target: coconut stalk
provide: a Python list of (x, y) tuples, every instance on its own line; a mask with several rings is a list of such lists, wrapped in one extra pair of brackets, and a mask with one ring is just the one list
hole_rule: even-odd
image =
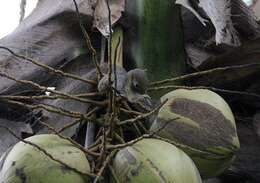
[[(111, 50), (112, 50), (111, 54), (112, 60), (117, 66), (123, 67), (123, 31), (121, 26), (117, 26), (114, 30), (112, 37)], [(85, 148), (87, 148), (93, 144), (95, 135), (96, 125), (92, 122), (89, 121), (87, 124), (87, 128), (85, 142)], [(102, 46), (101, 51), (101, 52), (105, 53), (106, 51), (106, 46)], [(101, 58), (101, 62), (101, 63), (103, 62), (102, 60), (105, 60), (105, 58)], [(105, 57), (105, 55), (101, 55), (101, 57)], [(106, 44), (105, 42), (104, 44)]]
[(180, 8), (174, 5), (174, 1), (170, 0), (130, 0), (132, 1), (127, 1), (126, 12), (129, 18), (129, 23), (132, 25), (129, 31), (125, 31), (128, 38), (126, 46), (130, 46), (126, 50), (127, 54), (137, 67), (147, 69), (149, 79), (152, 81), (160, 80), (180, 75), (185, 69), (185, 57), (183, 45), (183, 33), (181, 29)]

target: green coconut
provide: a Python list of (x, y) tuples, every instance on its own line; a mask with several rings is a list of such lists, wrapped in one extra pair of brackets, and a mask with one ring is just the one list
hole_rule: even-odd
[(229, 167), (235, 156), (235, 152), (240, 148), (239, 140), (237, 135), (236, 126), (233, 114), (229, 106), (222, 97), (211, 91), (203, 89), (191, 90), (180, 89), (171, 92), (163, 96), (160, 101), (168, 100), (164, 106), (159, 111), (158, 116), (151, 127), (151, 131), (161, 128), (166, 123), (168, 123), (167, 127), (160, 131), (158, 135), (179, 144), (182, 149), (191, 157), (197, 166), (203, 179), (216, 176), (220, 174)]
[[(75, 183), (85, 183), (89, 182), (89, 178), (82, 175), (64, 166), (59, 163), (52, 160), (40, 151), (31, 145), (20, 142), (2, 156), (0, 166), (0, 182), (7, 183)], [(38, 145), (45, 150), (55, 158), (78, 170), (82, 172), (90, 172), (90, 167), (84, 153), (69, 142), (54, 135), (38, 135), (26, 139), (26, 140)]]
[(131, 146), (125, 148), (119, 151), (116, 155), (113, 161), (112, 168), (114, 173), (113, 177), (111, 174), (112, 183), (146, 183), (171, 183), (200, 183), (202, 182), (198, 171), (194, 163), (184, 152), (173, 145), (163, 141), (155, 139), (144, 139)]

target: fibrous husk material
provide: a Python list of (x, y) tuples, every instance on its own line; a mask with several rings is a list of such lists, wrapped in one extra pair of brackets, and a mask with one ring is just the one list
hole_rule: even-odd
[[(203, 178), (214, 177), (221, 174), (225, 169), (229, 167), (234, 158), (234, 154), (240, 147), (236, 129), (236, 126), (233, 114), (227, 103), (217, 94), (208, 90), (190, 90), (180, 89), (168, 93), (161, 98), (162, 101), (168, 100), (158, 113), (158, 119), (155, 121), (150, 130), (152, 131), (159, 128), (165, 123), (169, 122), (168, 126), (157, 134), (164, 138), (169, 139), (202, 152), (201, 154), (195, 151), (182, 149), (191, 156), (198, 168)], [(203, 152), (209, 155), (203, 155)], [(197, 153), (201, 155), (194, 155)]]

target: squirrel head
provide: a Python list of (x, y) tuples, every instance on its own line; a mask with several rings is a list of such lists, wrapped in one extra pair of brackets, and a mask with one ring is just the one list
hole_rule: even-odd
[(127, 79), (128, 85), (132, 91), (136, 93), (143, 94), (145, 93), (149, 83), (146, 73), (146, 70), (140, 69), (132, 69), (134, 70), (130, 70), (127, 74)]

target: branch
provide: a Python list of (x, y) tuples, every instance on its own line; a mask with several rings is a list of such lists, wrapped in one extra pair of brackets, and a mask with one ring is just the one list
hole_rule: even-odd
[(123, 144), (111, 145), (106, 148), (111, 149), (113, 150), (116, 149), (121, 149), (126, 147), (131, 146), (136, 143), (146, 138), (150, 138), (154, 136), (166, 127), (169, 123), (178, 119), (180, 118), (174, 118), (176, 119), (172, 119), (165, 122), (165, 124), (161, 127), (157, 129), (152, 132), (148, 133), (150, 134), (145, 134), (133, 140)]
[(234, 94), (243, 95), (259, 98), (260, 100), (260, 95), (256, 94), (257, 93), (252, 93), (240, 91), (229, 90), (221, 89), (213, 87), (201, 86), (186, 86), (170, 85), (165, 85), (167, 86), (157, 87), (149, 88), (148, 91), (156, 91), (172, 89), (186, 89), (190, 90), (195, 89), (206, 89), (219, 92)]
[(93, 85), (97, 85), (96, 81), (84, 79), (76, 75), (64, 72), (60, 70), (55, 69), (47, 65), (41, 63), (31, 58), (29, 58), (23, 55), (18, 54), (14, 52), (10, 49), (6, 47), (2, 46), (0, 46), (0, 50), (1, 49), (8, 51), (11, 54), (18, 58), (22, 59), (22, 61), (26, 60), (27, 61), (31, 62), (31, 63), (40, 67), (46, 70), (51, 73), (69, 78), (76, 80), (77, 80)]
[(117, 150), (115, 150), (111, 152), (110, 155), (108, 155), (105, 161), (104, 161), (102, 166), (98, 173), (96, 178), (95, 179), (93, 183), (97, 183), (102, 175), (105, 169), (109, 164), (111, 160), (114, 156), (116, 154)]
[[(0, 95), (0, 99), (15, 100), (44, 100), (42, 99), (55, 100), (60, 99), (69, 100), (69, 98), (67, 97), (56, 95), (51, 96), (45, 95), (26, 96), (21, 96), (17, 95), (13, 96), (9, 95)], [(94, 97), (103, 95), (102, 93), (94, 92), (92, 93), (85, 93), (73, 95), (71, 93), (71, 96), (78, 97)]]
[(0, 76), (7, 78), (16, 82), (19, 83), (32, 86), (32, 87), (36, 88), (45, 92), (48, 92), (63, 96), (80, 102), (89, 103), (95, 105), (102, 106), (105, 104), (102, 102), (86, 99), (84, 99), (77, 97), (76, 97), (72, 95), (58, 91), (49, 89), (50, 88), (45, 87), (31, 81), (25, 80), (19, 80), (3, 72), (0, 72)]
[(150, 116), (155, 113), (159, 110), (160, 110), (160, 108), (168, 101), (166, 100), (163, 102), (157, 107), (153, 110), (147, 113), (139, 115), (135, 118), (130, 119), (122, 121), (117, 123), (117, 125), (121, 125), (134, 123), (141, 119), (143, 119)]
[(98, 74), (98, 77), (100, 80), (103, 75), (101, 71), (100, 67), (97, 60), (96, 51), (92, 45), (90, 37), (87, 32), (83, 24), (79, 11), (78, 6), (76, 0), (73, 0), (73, 1), (76, 11), (77, 16), (81, 30), (86, 41), (87, 46), (90, 51), (92, 55), (92, 59), (97, 70)]
[(112, 112), (113, 104), (113, 96), (114, 92), (112, 88), (113, 83), (112, 78), (112, 69), (113, 71), (112, 66), (112, 29), (111, 24), (112, 26), (111, 19), (111, 10), (109, 4), (109, 0), (106, 0), (106, 3), (108, 11), (108, 15), (109, 29), (109, 35), (108, 39), (109, 37), (108, 44), (108, 68), (109, 66), (108, 72), (108, 76), (109, 92), (109, 108), (108, 110), (110, 114)]
[(40, 121), (39, 123), (46, 127), (55, 134), (59, 136), (60, 138), (70, 142), (71, 143), (76, 147), (82, 151), (86, 154), (88, 154), (94, 156), (100, 156), (100, 154), (86, 149), (76, 142), (70, 138), (68, 137), (66, 137), (62, 135), (51, 126), (48, 124), (44, 122)]
[(197, 72), (181, 76), (175, 77), (170, 79), (166, 79), (164, 80), (151, 83), (151, 86), (160, 85), (166, 84), (167, 83), (176, 81), (181, 80), (187, 79), (199, 76), (210, 74), (215, 72), (224, 71), (235, 69), (249, 68), (253, 67), (260, 66), (260, 63), (250, 63), (252, 64), (247, 64), (232, 66), (220, 67), (208, 70)]
[(9, 100), (7, 100), (8, 103), (25, 107), (32, 109), (32, 110), (37, 109), (42, 109), (52, 113), (54, 113), (65, 116), (78, 119), (86, 119), (90, 120), (84, 114), (72, 111), (69, 111), (62, 108), (58, 108), (53, 106), (48, 106), (44, 104), (38, 104), (34, 105), (28, 104), (21, 102)]
[[(60, 133), (69, 128), (81, 122), (82, 120), (83, 119), (78, 119), (80, 120), (77, 120), (65, 126), (58, 130), (59, 134)], [(93, 114), (98, 110), (100, 109), (97, 107), (95, 108), (85, 115), (87, 117), (91, 116)]]

